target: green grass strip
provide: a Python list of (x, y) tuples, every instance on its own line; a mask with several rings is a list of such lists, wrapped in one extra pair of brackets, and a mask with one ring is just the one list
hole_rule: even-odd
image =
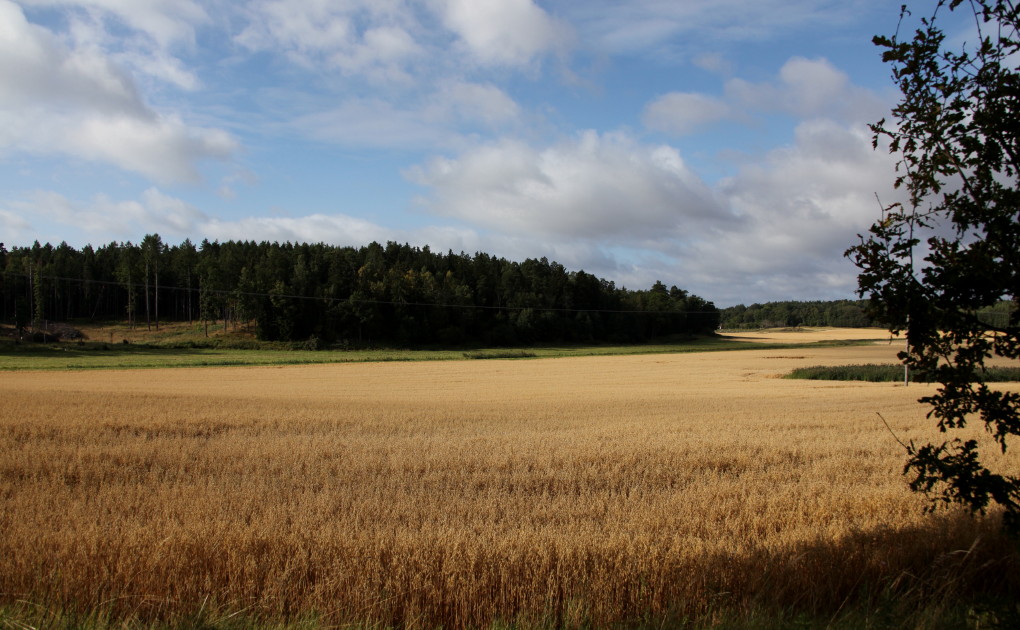
[[(839, 381), (884, 382), (902, 382), (904, 378), (904, 369), (902, 365), (858, 364), (860, 365), (817, 366), (798, 368), (783, 377), (793, 379)], [(1020, 368), (1014, 367), (990, 367), (982, 374), (984, 382), (992, 383), (999, 382), (1020, 382)], [(914, 382), (931, 382), (924, 374), (910, 374), (910, 380)]]
[(254, 347), (250, 349), (190, 347), (92, 342), (33, 344), (0, 340), (0, 371), (47, 370), (134, 369), (184, 367), (257, 366), (400, 361), (425, 361), (481, 359), (560, 358), (564, 357), (663, 354), (744, 350), (811, 348), (871, 344), (866, 340), (779, 344), (736, 341), (722, 337), (712, 336), (668, 343), (631, 345), (572, 345), (517, 348), (439, 349), (408, 349), (386, 348), (347, 350), (306, 350)]

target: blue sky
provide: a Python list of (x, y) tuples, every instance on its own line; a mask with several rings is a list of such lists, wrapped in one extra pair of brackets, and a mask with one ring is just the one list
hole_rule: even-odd
[[(879, 214), (876, 192), (885, 204), (896, 200), (892, 157), (872, 150), (867, 124), (885, 116), (898, 97), (870, 37), (895, 30), (900, 3), (876, 0), (632, 0), (253, 0), (0, 0), (0, 240), (12, 246), (38, 241), (103, 244), (158, 233), (169, 243), (190, 239), (305, 241), (357, 246), (391, 240), (457, 252), (482, 251), (513, 259), (542, 256), (637, 289), (662, 279), (723, 305), (785, 299), (852, 298), (856, 271), (841, 255)], [(915, 13), (930, 13), (931, 3), (914, 2)]]

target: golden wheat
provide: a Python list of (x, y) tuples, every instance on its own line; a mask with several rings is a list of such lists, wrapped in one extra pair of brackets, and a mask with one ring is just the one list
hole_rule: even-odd
[[(318, 366), (4, 374), (0, 386), (0, 597), (88, 607), (103, 602), (126, 614), (157, 617), (178, 614), (208, 601), (275, 619), (313, 613), (333, 623), (381, 623), (412, 627), (479, 627), (498, 621), (570, 625), (658, 619), (762, 602), (825, 610), (871, 586), (925, 573), (936, 558), (971, 545), (985, 524), (961, 519), (926, 517), (900, 475), (904, 453), (876, 415), (880, 411), (901, 440), (933, 438), (924, 408), (915, 402), (928, 386), (781, 380), (777, 376), (804, 364), (893, 362), (897, 347), (883, 346), (539, 360), (353, 364)], [(1018, 458), (999, 456), (992, 464), (1016, 471)], [(984, 554), (998, 553), (987, 534)]]

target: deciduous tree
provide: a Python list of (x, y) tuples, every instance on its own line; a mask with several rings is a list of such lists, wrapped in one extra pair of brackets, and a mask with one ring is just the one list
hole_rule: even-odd
[[(1020, 196), (1017, 185), (1020, 168), (1020, 50), (1018, 9), (1011, 0), (939, 0), (909, 36), (901, 33), (874, 38), (903, 96), (889, 119), (872, 125), (875, 146), (887, 146), (899, 159), (894, 183), (906, 191), (908, 202), (893, 205), (848, 254), (860, 269), (859, 293), (870, 298), (873, 314), (895, 331), (907, 331), (907, 349), (899, 355), (906, 365), (940, 383), (935, 393), (920, 398), (946, 438), (939, 443), (908, 446), (906, 469), (912, 489), (928, 493), (934, 503), (960, 503), (981, 514), (994, 503), (1004, 508), (1004, 525), (1020, 532), (1020, 479), (1004, 470), (992, 470), (985, 448), (1004, 450), (1020, 432), (1020, 393), (987, 386), (982, 376), (988, 361), (1016, 361), (1020, 356)], [(941, 25), (964, 13), (972, 31), (962, 45), (947, 37)], [(1011, 304), (1003, 321), (991, 321), (978, 312), (1005, 302)], [(989, 433), (991, 446), (965, 428), (978, 422)], [(917, 18), (903, 7), (900, 28)]]

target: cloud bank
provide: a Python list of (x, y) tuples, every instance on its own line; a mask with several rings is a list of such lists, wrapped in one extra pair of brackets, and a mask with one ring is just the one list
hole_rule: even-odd
[[(816, 0), (692, 3), (537, 0), (258, 0), (240, 4), (206, 0), (0, 0), (0, 158), (45, 174), (28, 186), (0, 191), (0, 226), (7, 239), (131, 240), (156, 231), (167, 237), (309, 241), (356, 245), (387, 240), (517, 258), (545, 256), (633, 287), (649, 286), (657, 278), (725, 303), (785, 297), (847, 297), (855, 286), (855, 271), (841, 255), (877, 214), (876, 193), (891, 203), (892, 160), (873, 149), (866, 125), (889, 109), (885, 97), (856, 83), (845, 69), (818, 54), (788, 54), (749, 73), (741, 45), (792, 40), (816, 28), (834, 28), (879, 5), (877, 0)], [(354, 189), (360, 174), (377, 178), (365, 189), (407, 188), (404, 206), (387, 209), (338, 187), (330, 200), (304, 198), (302, 169), (320, 174), (314, 188), (327, 189), (332, 167)], [(653, 60), (662, 77), (683, 69), (698, 80), (599, 82)], [(109, 178), (94, 186), (62, 186), (80, 171)], [(282, 205), (273, 187), (295, 191)]]

